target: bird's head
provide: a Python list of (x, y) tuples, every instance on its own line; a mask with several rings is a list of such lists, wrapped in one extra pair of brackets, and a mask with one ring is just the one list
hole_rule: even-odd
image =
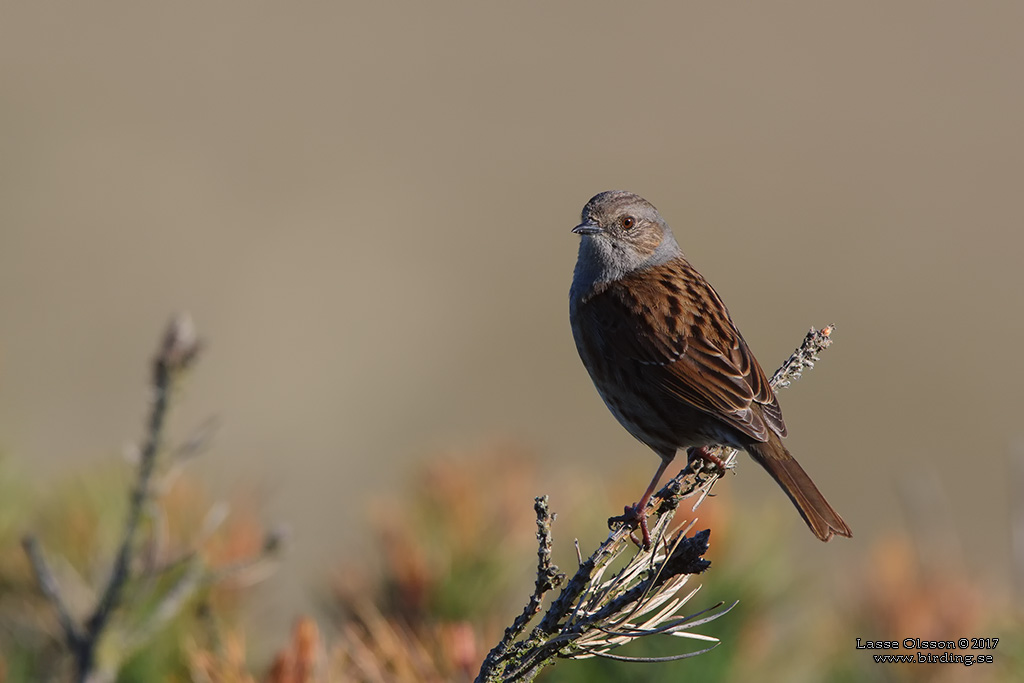
[(623, 191), (607, 191), (594, 196), (585, 206), (581, 214), (581, 223), (571, 231), (581, 236), (581, 241), (575, 279), (581, 279), (591, 286), (600, 282), (614, 281), (638, 270), (662, 264), (680, 255), (680, 250), (669, 227), (653, 205), (638, 195)]

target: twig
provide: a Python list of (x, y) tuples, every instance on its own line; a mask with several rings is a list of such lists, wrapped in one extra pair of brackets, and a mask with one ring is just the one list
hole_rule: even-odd
[[(96, 658), (101, 637), (108, 630), (112, 618), (123, 601), (126, 588), (132, 576), (132, 565), (137, 557), (142, 520), (153, 503), (155, 486), (153, 480), (158, 457), (163, 447), (163, 433), (175, 379), (195, 361), (200, 347), (191, 319), (185, 314), (172, 320), (168, 326), (152, 364), (151, 388), (153, 396), (142, 445), (139, 451), (137, 474), (129, 498), (129, 504), (124, 526), (110, 573), (94, 607), (81, 624), (74, 618), (63, 598), (59, 584), (43, 553), (38, 540), (31, 534), (23, 538), (23, 546), (43, 595), (54, 607), (66, 644), (75, 664), (75, 681), (112, 681), (116, 674), (108, 665), (101, 671), (96, 671)], [(162, 596), (151, 622), (140, 625), (127, 640), (137, 640), (151, 633), (178, 611), (206, 575), (205, 568), (198, 562), (174, 566), (187, 566), (183, 576)], [(198, 451), (204, 439), (197, 439), (193, 451)]]
[(152, 387), (154, 394), (143, 447), (140, 454), (137, 479), (131, 494), (129, 508), (124, 530), (109, 579), (95, 610), (85, 623), (85, 637), (76, 655), (78, 671), (84, 676), (92, 669), (98, 637), (104, 630), (112, 612), (119, 604), (129, 577), (130, 562), (133, 555), (142, 514), (150, 494), (150, 487), (157, 457), (162, 444), (163, 429), (169, 405), (170, 394), (175, 376), (190, 365), (198, 353), (199, 346), (191, 320), (186, 314), (175, 318), (168, 327), (159, 351), (153, 362)]
[(30, 533), (22, 539), (22, 544), (40, 588), (44, 596), (54, 607), (67, 645), (70, 650), (76, 651), (80, 646), (84, 636), (62, 597), (59, 584), (44, 556), (37, 538)]
[(283, 547), (283, 532), (271, 531), (265, 538), (260, 552), (253, 557), (245, 558), (215, 570), (210, 570), (201, 559), (198, 549), (194, 549), (164, 565), (154, 569), (152, 577), (154, 582), (176, 573), (181, 574), (160, 597), (155, 607), (142, 623), (125, 635), (124, 650), (131, 651), (146, 643), (164, 626), (181, 613), (191, 598), (201, 591), (231, 579), (251, 584), (263, 579), (273, 569), (272, 563)]
[[(557, 657), (578, 658), (599, 656), (617, 660), (654, 662), (673, 661), (705, 652), (717, 645), (718, 639), (691, 633), (687, 630), (719, 617), (729, 611), (736, 603), (722, 609), (724, 602), (702, 613), (679, 617), (678, 612), (696, 590), (681, 598), (676, 596), (690, 575), (703, 572), (711, 563), (702, 558), (708, 547), (709, 529), (686, 537), (691, 525), (669, 532), (669, 525), (681, 500), (699, 494), (694, 509), (700, 504), (723, 473), (719, 468), (705, 467), (704, 459), (691, 458), (686, 467), (654, 496), (643, 513), (657, 518), (651, 530), (654, 541), (650, 549), (639, 548), (633, 558), (609, 580), (603, 578), (613, 560), (630, 548), (630, 529), (623, 524), (613, 529), (605, 541), (580, 566), (527, 638), (520, 638), (528, 622), (538, 613), (543, 596), (551, 587), (548, 578), (551, 541), (546, 496), (537, 498), (539, 558), (536, 588), (526, 607), (504, 634), (502, 641), (488, 654), (476, 679), (477, 683), (530, 681)], [(666, 633), (715, 643), (709, 648), (664, 658), (633, 658), (610, 654), (610, 650), (641, 637)], [(785, 388), (818, 360), (818, 354), (832, 344), (832, 325), (819, 330), (811, 329), (799, 347), (771, 377), (773, 389)], [(733, 463), (738, 450), (719, 447), (716, 451), (727, 465)]]
[(549, 512), (547, 495), (535, 498), (535, 511), (537, 515), (538, 565), (535, 589), (523, 611), (506, 630), (502, 639), (488, 655), (484, 664), (485, 668), (504, 657), (510, 647), (522, 633), (526, 626), (540, 610), (540, 606), (546, 593), (564, 582), (565, 577), (551, 561), (552, 539), (550, 525), (555, 516)]
[(813, 368), (821, 351), (827, 349), (832, 343), (831, 335), (835, 329), (835, 325), (831, 324), (818, 331), (812, 326), (801, 344), (772, 376), (770, 382), (774, 390), (785, 388), (801, 377), (804, 370)]

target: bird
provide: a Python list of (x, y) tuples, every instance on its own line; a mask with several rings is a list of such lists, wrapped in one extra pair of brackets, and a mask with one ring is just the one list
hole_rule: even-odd
[(706, 449), (714, 444), (745, 450), (783, 488), (816, 538), (826, 542), (834, 535), (852, 537), (851, 529), (827, 501), (781, 440), (788, 434), (776, 394), (715, 289), (686, 259), (669, 227), (654, 205), (635, 193), (615, 190), (596, 194), (582, 209), (580, 224), (571, 229), (581, 238), (569, 296), (570, 324), (578, 353), (604, 403), (624, 429), (662, 458), (656, 474), (638, 503), (626, 507), (623, 517), (611, 518), (640, 527), (645, 548), (651, 544), (644, 511), (662, 476), (680, 449), (695, 449), (691, 454), (722, 463)]

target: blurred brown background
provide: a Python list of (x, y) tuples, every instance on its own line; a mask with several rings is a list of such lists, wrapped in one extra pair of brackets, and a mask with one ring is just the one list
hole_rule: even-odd
[[(817, 543), (792, 513), (792, 536), (810, 563), (840, 563), (859, 557), (871, 539), (892, 527), (956, 537), (973, 570), (1003, 586), (1010, 580), (1010, 453), (1021, 437), (1021, 261), (1024, 172), (1022, 4), (845, 3), (766, 4), (680, 3), (654, 11), (613, 3), (505, 4), (169, 4), (147, 8), (128, 3), (6, 6), (0, 24), (0, 448), (39, 482), (89, 468), (138, 435), (146, 362), (171, 311), (190, 310), (209, 345), (175, 421), (177, 435), (215, 412), (225, 421), (214, 451), (199, 464), (217, 491), (252, 482), (267, 493), (267, 518), (286, 520), (295, 532), (280, 591), (297, 599), (333, 561), (352, 556), (366, 539), (365, 510), (411, 476), (413, 464), (439, 450), (510, 437), (538, 452), (544, 472), (586, 465), (615, 478), (631, 467), (640, 491), (657, 460), (624, 432), (602, 406), (575, 353), (567, 320), (567, 292), (578, 240), (569, 232), (589, 196), (612, 187), (640, 192), (662, 209), (687, 254), (719, 290), (764, 366), (774, 369), (811, 326), (837, 322), (836, 344), (813, 373), (782, 397), (794, 451), (856, 532), (852, 542)], [(764, 474), (745, 459), (721, 495), (790, 505)]]

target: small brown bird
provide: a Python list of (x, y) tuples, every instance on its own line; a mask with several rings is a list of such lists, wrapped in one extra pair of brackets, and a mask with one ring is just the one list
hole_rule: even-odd
[(580, 224), (571, 230), (582, 237), (570, 293), (570, 321), (578, 352), (605, 404), (626, 430), (661, 456), (662, 463), (639, 503), (627, 509), (623, 519), (639, 523), (646, 545), (650, 545), (645, 509), (665, 470), (680, 448), (697, 447), (701, 456), (715, 460), (704, 448), (713, 444), (745, 449), (776, 481), (788, 495), (814, 534), (824, 542), (835, 534), (851, 537), (851, 530), (780, 441), (787, 432), (776, 395), (717, 293), (684, 257), (672, 233), (655, 207), (637, 194), (611, 190), (594, 196), (583, 209)]

